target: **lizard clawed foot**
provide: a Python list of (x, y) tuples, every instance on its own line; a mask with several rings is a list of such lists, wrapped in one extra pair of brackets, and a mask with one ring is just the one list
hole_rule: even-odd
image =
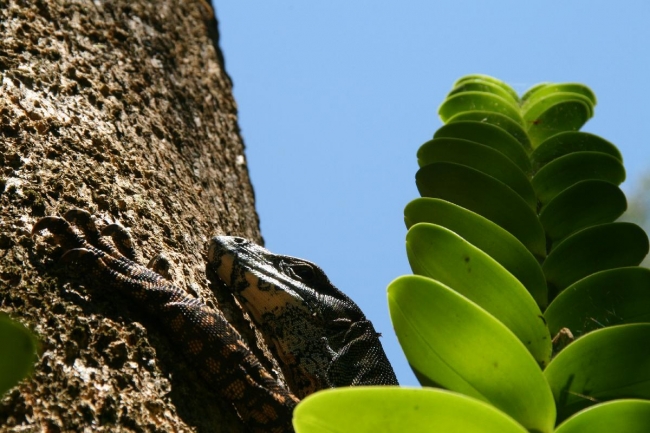
[[(66, 250), (60, 261), (64, 263), (78, 263), (86, 267), (92, 267), (104, 277), (108, 278), (108, 283), (119, 282), (121, 287), (125, 286), (138, 287), (143, 282), (163, 285), (167, 284), (162, 276), (136, 263), (125, 256), (122, 252), (126, 252), (127, 255), (135, 255), (130, 237), (124, 228), (116, 224), (109, 225), (106, 234), (116, 237), (121, 248), (117, 248), (103, 236), (104, 232), (98, 230), (91, 214), (84, 210), (78, 209), (71, 209), (64, 214), (64, 218), (51, 216), (43, 218), (37, 221), (32, 230), (32, 235), (46, 229), (55, 236), (55, 241)], [(82, 231), (83, 237), (75, 231), (74, 226)]]
[(91, 214), (83, 209), (74, 208), (69, 210), (64, 214), (63, 218), (71, 224), (81, 229), (86, 240), (92, 245), (96, 245), (99, 243), (100, 233)]
[[(137, 306), (147, 310), (158, 319), (162, 328), (200, 375), (210, 388), (220, 393), (223, 398), (231, 402), (246, 425), (254, 432), (292, 432), (291, 414), (298, 401), (297, 397), (288, 390), (271, 375), (258, 360), (237, 331), (218, 310), (211, 308), (150, 270), (128, 259), (133, 249), (124, 229), (117, 225), (110, 225), (100, 232), (95, 225), (93, 217), (86, 211), (76, 209), (66, 212), (64, 217), (45, 217), (35, 223), (32, 234), (48, 229), (54, 236), (55, 242), (62, 246), (65, 252), (60, 260), (64, 263), (77, 263), (83, 269), (88, 269), (93, 280), (120, 292)], [(161, 270), (165, 260), (160, 259), (151, 264)], [(118, 247), (113, 246), (103, 235), (113, 236)], [(76, 228), (83, 232), (83, 236), (77, 232)]]
[(85, 239), (75, 232), (72, 226), (67, 221), (62, 218), (54, 216), (51, 216), (42, 218), (35, 223), (32, 230), (32, 236), (46, 229), (56, 236), (56, 242), (65, 249), (69, 249), (83, 247), (86, 243)]
[[(115, 246), (115, 247), (102, 239), (106, 246), (112, 250), (110, 254), (119, 259), (125, 259), (135, 263), (137, 254), (131, 236), (125, 227), (117, 223), (106, 225), (100, 232), (102, 236), (110, 236)], [(151, 258), (146, 267), (155, 273), (160, 275), (166, 279), (171, 280), (171, 276), (169, 270), (171, 266), (169, 259), (161, 253)], [(114, 250), (116, 246), (117, 251)]]
[(115, 223), (108, 225), (101, 230), (101, 236), (110, 236), (120, 253), (126, 258), (132, 261), (136, 261), (136, 253), (131, 236), (127, 230), (122, 225)]
[[(248, 378), (234, 375), (241, 367), (240, 362), (247, 358), (246, 346), (240, 346), (241, 337), (218, 311), (211, 310), (194, 298), (150, 270), (127, 259), (101, 235), (89, 213), (76, 209), (65, 213), (64, 218), (51, 216), (38, 220), (33, 227), (32, 235), (47, 229), (53, 236), (55, 243), (61, 245), (63, 253), (59, 260), (62, 265), (73, 264), (84, 273), (90, 283), (96, 283), (109, 290), (119, 292), (139, 308), (146, 310), (159, 320), (171, 339), (188, 358), (201, 375), (217, 389), (228, 389), (234, 382), (238, 385)], [(242, 416), (251, 410), (245, 397), (233, 402)], [(251, 361), (249, 366), (254, 374), (260, 366)], [(107, 234), (122, 233), (114, 226), (107, 230)], [(221, 362), (221, 356), (228, 358), (231, 365)], [(269, 396), (267, 390), (263, 396)], [(242, 393), (247, 398), (249, 393)]]
[(146, 267), (168, 279), (171, 280), (171, 275), (169, 271), (171, 266), (169, 259), (165, 255), (161, 253), (153, 257), (148, 263)]
[[(80, 228), (86, 239), (91, 245), (96, 246), (107, 253), (116, 258), (136, 262), (136, 255), (132, 240), (130, 235), (124, 227), (116, 223), (110, 224), (105, 227), (100, 231), (96, 225), (93, 216), (88, 212), (84, 210), (75, 208), (67, 211), (64, 215), (65, 220)], [(105, 237), (107, 235), (113, 239), (113, 244), (107, 241)]]

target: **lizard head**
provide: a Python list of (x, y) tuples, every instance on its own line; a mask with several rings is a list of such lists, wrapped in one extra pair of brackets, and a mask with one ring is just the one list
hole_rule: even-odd
[(283, 364), (283, 372), (293, 392), (301, 398), (319, 389), (341, 385), (328, 376), (333, 360), (338, 357), (346, 344), (358, 337), (358, 324), (369, 324), (362, 312), (352, 300), (331, 284), (324, 272), (313, 263), (293, 257), (275, 254), (243, 238), (220, 236), (212, 238), (209, 245), (207, 273), (210, 279), (216, 278), (231, 290), (260, 330), (271, 350)]

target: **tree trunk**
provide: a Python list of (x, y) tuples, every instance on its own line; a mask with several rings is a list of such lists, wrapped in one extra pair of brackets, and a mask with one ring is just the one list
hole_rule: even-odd
[(243, 431), (233, 408), (203, 383), (145, 310), (56, 262), (61, 253), (48, 236), (30, 237), (33, 222), (44, 215), (62, 215), (68, 208), (85, 208), (105, 222), (118, 221), (130, 230), (142, 263), (161, 252), (172, 262), (171, 279), (178, 285), (220, 309), (250, 339), (255, 339), (228, 295), (210, 292), (204, 272), (205, 243), (214, 234), (238, 235), (261, 241), (233, 97), (218, 43), (216, 22), (206, 0), (94, 0), (0, 0), (0, 309), (33, 329), (42, 344), (33, 376), (8, 393), (0, 403), (0, 429), (7, 431), (199, 431)]

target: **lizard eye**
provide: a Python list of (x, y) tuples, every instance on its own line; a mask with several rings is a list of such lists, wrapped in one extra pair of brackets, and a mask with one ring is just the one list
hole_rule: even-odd
[(293, 276), (302, 281), (307, 281), (312, 280), (315, 274), (312, 267), (306, 264), (293, 264), (288, 268)]

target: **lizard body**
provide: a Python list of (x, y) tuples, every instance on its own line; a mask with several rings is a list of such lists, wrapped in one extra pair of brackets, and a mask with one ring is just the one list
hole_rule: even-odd
[(275, 254), (243, 238), (222, 236), (211, 239), (208, 250), (207, 273), (218, 276), (234, 294), (259, 328), (277, 359), (282, 360), (283, 373), (293, 391), (300, 399), (320, 389), (345, 386), (372, 385), (394, 385), (398, 382), (379, 342), (379, 335), (355, 303), (343, 293), (332, 285), (323, 271), (313, 263), (293, 257)]
[[(92, 273), (92, 277), (143, 306), (160, 321), (169, 337), (183, 352), (205, 381), (233, 405), (247, 427), (254, 432), (293, 432), (291, 421), (292, 412), (299, 399), (320, 389), (337, 386), (393, 384), (397, 382), (372, 325), (353, 302), (331, 284), (321, 269), (303, 260), (275, 254), (242, 238), (216, 237), (210, 241), (206, 274), (213, 284), (227, 287), (240, 301), (262, 333), (269, 347), (280, 362), (290, 388), (286, 388), (266, 370), (240, 336), (219, 310), (212, 309), (151, 270), (133, 262), (134, 252), (125, 231), (116, 225), (108, 225), (100, 234), (88, 212), (75, 209), (65, 213), (65, 218), (47, 217), (40, 219), (33, 227), (33, 234), (47, 228), (66, 251), (60, 261), (77, 263)], [(102, 235), (111, 235), (117, 248)], [(76, 232), (74, 226), (82, 230), (83, 236)]]

